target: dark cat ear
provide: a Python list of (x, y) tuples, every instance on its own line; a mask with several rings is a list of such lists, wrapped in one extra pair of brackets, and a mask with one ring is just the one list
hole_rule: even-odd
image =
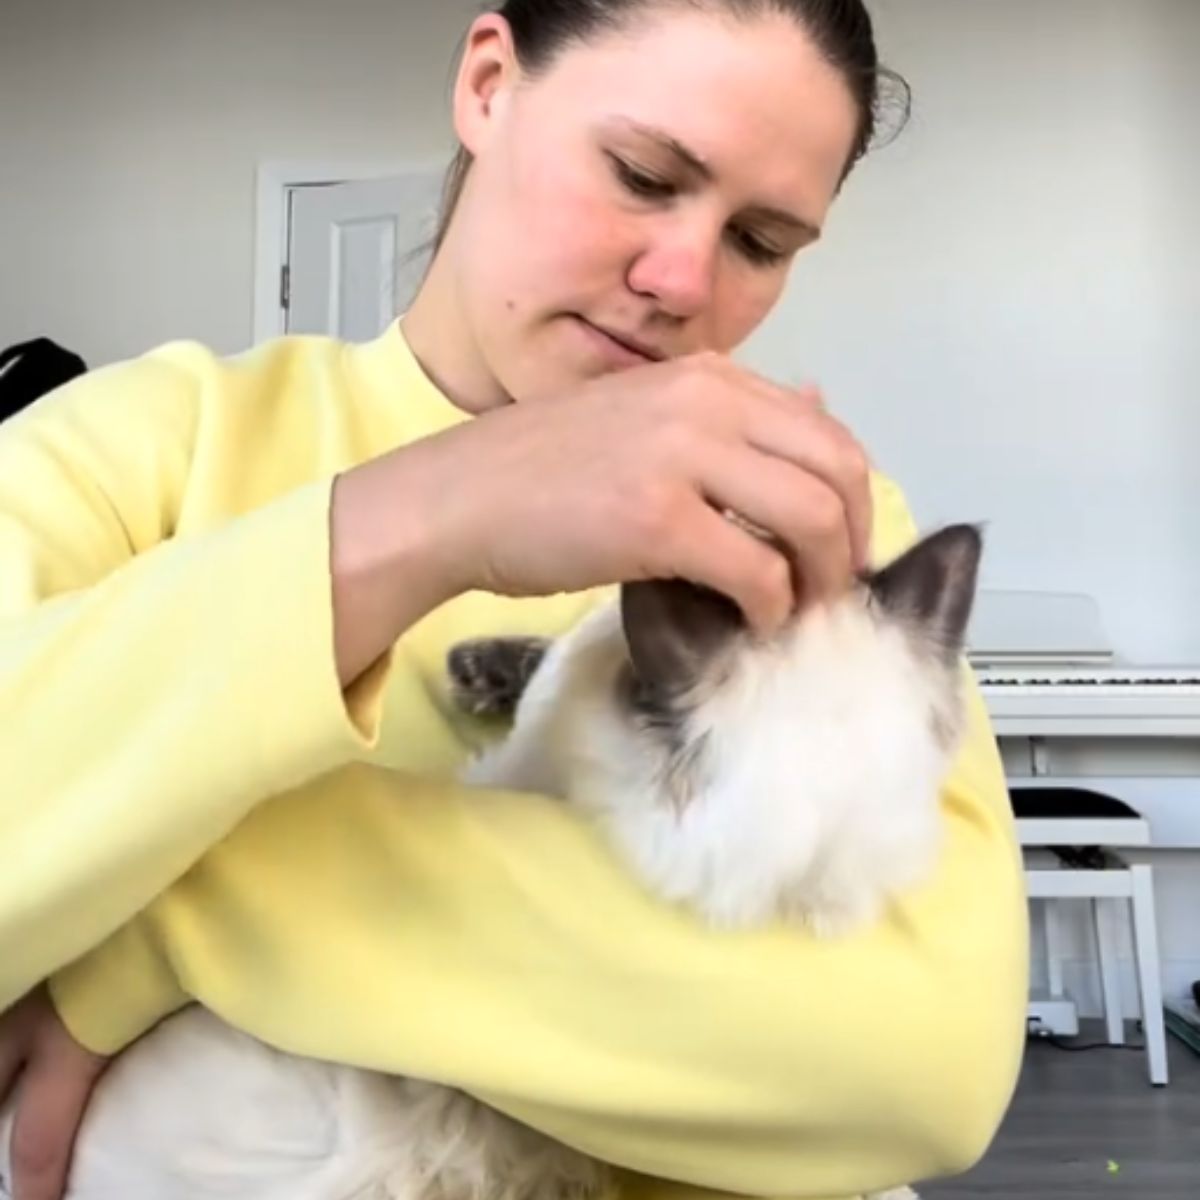
[(746, 626), (739, 606), (720, 593), (680, 580), (630, 582), (621, 587), (621, 610), (624, 632), (637, 681), (646, 686), (671, 693), (687, 688), (697, 680), (705, 667)]
[(981, 532), (975, 525), (960, 524), (947, 527), (923, 539), (884, 569), (867, 578), (867, 584), (878, 603), (891, 613), (908, 619), (945, 650), (948, 657), (956, 657), (962, 650), (975, 594), (982, 544)]

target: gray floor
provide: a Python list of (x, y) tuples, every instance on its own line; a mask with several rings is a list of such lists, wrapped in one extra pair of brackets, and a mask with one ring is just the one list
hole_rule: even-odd
[[(1108, 1048), (1072, 1053), (1044, 1044), (1030, 1044), (1016, 1098), (992, 1150), (975, 1170), (956, 1180), (921, 1186), (921, 1195), (928, 1200), (1090, 1200), (1110, 1197), (1143, 1200), (1200, 1200), (1200, 1059), (1169, 1037), (1171, 1080), (1166, 1088), (1151, 1088), (1146, 1077), (1144, 1056), (1140, 1052)], [(1099, 1030), (1087, 1028), (1080, 1041), (1098, 1041)], [(1140, 1041), (1140, 1034), (1131, 1028), (1130, 1041)]]

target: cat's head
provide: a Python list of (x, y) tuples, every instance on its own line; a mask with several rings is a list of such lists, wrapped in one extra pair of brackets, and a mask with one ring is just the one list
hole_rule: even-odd
[(957, 740), (959, 720), (959, 664), (976, 589), (983, 540), (975, 525), (953, 525), (927, 537), (882, 569), (862, 574), (849, 594), (835, 604), (800, 615), (768, 642), (753, 638), (737, 605), (719, 593), (680, 580), (629, 583), (620, 590), (620, 614), (624, 656), (616, 692), (632, 717), (676, 745), (689, 742), (688, 728), (704, 710), (712, 710), (710, 720), (740, 701), (766, 709), (785, 700), (785, 694), (771, 690), (785, 684), (809, 693), (804, 707), (838, 711), (837, 699), (857, 696), (860, 708), (867, 709), (871, 691), (899, 686), (928, 710), (928, 727), (947, 748)]
[[(809, 880), (835, 860), (838, 846), (856, 845), (855, 871), (877, 870), (901, 883), (916, 860), (932, 845), (939, 787), (959, 741), (963, 723), (961, 655), (977, 582), (982, 539), (974, 526), (955, 524), (925, 538), (883, 569), (862, 576), (838, 602), (805, 610), (769, 640), (751, 634), (737, 606), (719, 594), (680, 581), (627, 583), (618, 598), (550, 647), (521, 696), (511, 737), (477, 777), (482, 781), (558, 794), (601, 817), (660, 886), (684, 898), (703, 898), (734, 859), (762, 863), (762, 880)], [(709, 910), (738, 918), (770, 911), (778, 898), (765, 895), (712, 903)], [(696, 854), (692, 878), (679, 878), (676, 835), (684, 826)]]
[(718, 593), (680, 581), (627, 583), (620, 594), (620, 663), (613, 684), (614, 707), (670, 760), (673, 802), (684, 806), (704, 780), (702, 742), (738, 744), (750, 755), (764, 740), (755, 731), (793, 729), (799, 746), (805, 732), (825, 725), (830, 733), (861, 731), (874, 720), (877, 737), (863, 738), (863, 751), (891, 731), (914, 738), (927, 734), (937, 748), (952, 751), (961, 731), (960, 659), (974, 599), (982, 540), (976, 527), (959, 524), (930, 535), (885, 568), (863, 575), (843, 600), (802, 614), (767, 642), (753, 637), (736, 605)]

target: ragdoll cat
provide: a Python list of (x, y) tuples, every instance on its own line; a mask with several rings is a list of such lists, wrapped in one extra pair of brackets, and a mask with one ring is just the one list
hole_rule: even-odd
[[(976, 529), (960, 524), (930, 536), (829, 607), (806, 611), (770, 640), (751, 637), (736, 607), (721, 596), (682, 582), (634, 583), (552, 645), (525, 639), (492, 639), (454, 647), (447, 662), (457, 703), (475, 712), (514, 713), (511, 732), (467, 769), (467, 782), (557, 796), (591, 814), (645, 887), (721, 926), (746, 926), (774, 920), (802, 922), (822, 936), (835, 936), (877, 918), (891, 897), (919, 882), (932, 868), (939, 846), (939, 790), (962, 727), (960, 656), (975, 589), (981, 545)], [(194, 1007), (167, 1022), (120, 1058), (99, 1087), (78, 1142), (70, 1196), (77, 1200), (189, 1200), (205, 1195), (263, 1200), (586, 1200), (607, 1190), (609, 1170), (449, 1088), (280, 1054)]]

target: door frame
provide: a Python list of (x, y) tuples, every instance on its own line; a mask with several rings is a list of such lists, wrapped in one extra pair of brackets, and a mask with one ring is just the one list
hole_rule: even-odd
[(446, 160), (433, 158), (420, 161), (380, 160), (270, 160), (259, 163), (256, 170), (252, 338), (253, 345), (285, 333), (285, 316), (281, 288), (288, 252), (290, 195), (296, 189), (383, 178), (415, 172), (436, 172), (445, 170)]

